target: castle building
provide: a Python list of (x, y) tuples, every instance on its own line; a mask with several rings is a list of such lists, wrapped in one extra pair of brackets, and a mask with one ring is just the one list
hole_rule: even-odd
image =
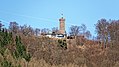
[(65, 20), (62, 16), (59, 20), (59, 28), (58, 33), (54, 32), (46, 34), (47, 37), (53, 38), (57, 38), (61, 39), (66, 37), (65, 24)]

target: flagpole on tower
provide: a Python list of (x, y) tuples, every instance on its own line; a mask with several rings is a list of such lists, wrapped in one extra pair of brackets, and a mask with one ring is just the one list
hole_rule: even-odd
[(61, 15), (63, 18), (63, 13)]

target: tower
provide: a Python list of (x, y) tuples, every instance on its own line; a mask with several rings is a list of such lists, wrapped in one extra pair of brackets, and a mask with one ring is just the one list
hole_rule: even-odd
[(59, 31), (60, 34), (65, 34), (65, 20), (62, 16), (59, 20), (60, 23), (59, 28), (60, 28)]

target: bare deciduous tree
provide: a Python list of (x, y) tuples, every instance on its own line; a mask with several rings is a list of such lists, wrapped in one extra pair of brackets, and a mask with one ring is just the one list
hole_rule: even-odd
[(89, 38), (93, 35), (91, 35), (90, 31), (86, 31), (85, 34), (86, 38), (90, 39)]
[(98, 35), (102, 40), (103, 41), (105, 48), (107, 44), (109, 39), (109, 35), (108, 30), (109, 23), (106, 19), (102, 19), (97, 21), (99, 22), (96, 24), (96, 31)]
[(108, 30), (111, 42), (116, 43), (119, 41), (119, 20), (112, 20), (111, 19), (110, 24), (108, 28)]
[(25, 36), (29, 35), (33, 35), (34, 33), (34, 31), (32, 27), (31, 26), (23, 25), (24, 26), (20, 26), (20, 30)]
[(44, 35), (49, 33), (51, 31), (47, 28), (43, 28), (42, 30), (41, 28), (41, 34)]
[(80, 32), (80, 27), (78, 26), (73, 26), (73, 24), (70, 28), (70, 30), (69, 34), (73, 36), (78, 36)]
[(10, 22), (9, 28), (11, 32), (12, 31), (14, 33), (18, 33), (19, 29), (18, 23), (16, 22)]
[(41, 29), (37, 28), (35, 30), (35, 35), (38, 36), (40, 34), (40, 30)]
[(58, 27), (53, 27), (52, 30), (53, 33), (58, 34)]
[(4, 25), (1, 23), (1, 20), (0, 23), (0, 31)]
[(82, 34), (85, 34), (87, 28), (85, 24), (81, 24), (80, 28), (82, 32)]

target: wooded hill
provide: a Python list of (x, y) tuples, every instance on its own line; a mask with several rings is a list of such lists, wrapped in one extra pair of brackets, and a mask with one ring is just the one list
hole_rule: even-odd
[[(119, 67), (119, 20), (112, 20), (100, 19), (102, 20), (98, 20), (97, 24), (95, 24), (96, 31), (97, 35), (94, 39), (90, 39), (91, 36), (90, 31), (87, 30), (85, 25), (83, 24), (80, 26), (72, 26), (71, 25), (69, 34), (72, 36), (75, 36), (75, 39), (57, 39), (45, 37), (42, 37), (38, 34), (44, 33), (48, 33), (49, 29), (43, 28), (45, 29), (34, 29), (30, 26), (25, 25), (21, 26), (17, 25), (19, 24), (15, 22), (10, 22), (9, 28), (7, 30), (2, 23), (1, 21), (0, 26), (0, 67)], [(57, 32), (57, 28), (56, 27), (52, 29), (53, 32)]]

